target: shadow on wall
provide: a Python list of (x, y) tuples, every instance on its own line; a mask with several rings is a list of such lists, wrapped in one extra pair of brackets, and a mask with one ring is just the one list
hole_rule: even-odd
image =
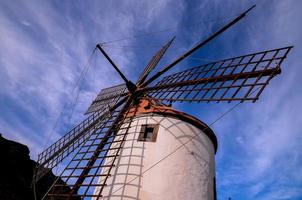
[[(210, 154), (208, 151), (208, 145), (203, 142), (200, 138), (202, 134), (199, 129), (190, 127), (192, 126), (185, 126), (189, 130), (184, 129), (182, 121), (178, 120), (177, 121), (155, 114), (147, 114), (149, 115), (139, 117), (139, 120), (135, 119), (131, 122), (131, 128), (128, 130), (127, 137), (120, 152), (119, 158), (116, 160), (114, 169), (112, 171), (111, 175), (103, 192), (103, 199), (113, 200), (132, 199), (139, 200), (142, 184), (142, 178), (146, 170), (146, 166), (144, 166), (144, 159), (146, 147), (145, 142), (137, 142), (140, 133), (141, 125), (144, 124), (160, 124), (160, 129), (166, 131), (163, 133), (172, 135), (178, 142), (179, 146), (183, 146), (188, 156), (195, 160), (202, 168), (207, 169), (209, 165), (208, 160), (210, 158), (203, 158), (201, 152), (199, 152), (200, 149), (205, 150)], [(205, 185), (208, 185), (209, 175), (210, 177), (209, 171), (205, 170), (200, 172), (205, 179), (200, 181), (205, 181)], [(111, 163), (110, 158), (105, 163)], [(119, 140), (122, 138), (116, 137), (115, 140)], [(177, 133), (175, 133), (175, 129), (178, 129)], [(111, 146), (110, 148), (115, 148), (115, 146)], [(177, 149), (177, 146), (173, 147)]]
[[(143, 166), (143, 158), (145, 146), (144, 142), (138, 143), (136, 142), (138, 137), (139, 131), (139, 126), (137, 121), (133, 126), (133, 121), (131, 124), (131, 128), (128, 130), (127, 137), (121, 149), (119, 158), (115, 162), (115, 166), (111, 174), (113, 175), (107, 180), (107, 185), (104, 189), (103, 194), (104, 194), (102, 199), (106, 199), (110, 200), (115, 199), (139, 199), (139, 194), (141, 186), (141, 177)], [(114, 138), (114, 140), (121, 140), (122, 135)], [(114, 148), (118, 147), (118, 143), (114, 145), (109, 148)], [(111, 159), (107, 159), (105, 163), (111, 163)], [(124, 126), (128, 126), (128, 122)], [(127, 192), (131, 189), (131, 193)], [(113, 155), (115, 152), (112, 152)]]

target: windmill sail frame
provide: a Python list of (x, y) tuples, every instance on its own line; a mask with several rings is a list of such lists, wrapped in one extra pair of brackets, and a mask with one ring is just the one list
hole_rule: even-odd
[[(119, 155), (119, 151), (122, 147), (129, 128), (126, 127), (124, 133), (119, 133), (125, 128), (121, 127), (127, 122), (130, 126), (132, 118), (136, 115), (127, 116), (131, 108), (135, 107), (141, 99), (147, 96), (162, 101), (177, 101), (181, 102), (186, 101), (192, 102), (227, 101), (236, 101), (257, 100), (265, 87), (273, 77), (281, 72), (281, 65), (292, 47), (287, 47), (241, 56), (203, 65), (170, 75), (163, 78), (156, 84), (152, 86), (152, 82), (156, 80), (166, 72), (242, 19), (254, 6), (247, 10), (207, 38), (199, 43), (191, 49), (180, 56), (171, 63), (163, 68), (148, 79), (147, 78), (150, 73), (156, 66), (166, 51), (170, 46), (173, 40), (171, 40), (157, 52), (146, 67), (138, 80), (136, 85), (127, 79), (99, 44), (97, 46), (101, 52), (117, 71), (126, 83), (124, 84), (105, 89), (100, 92), (89, 108), (87, 112), (90, 116), (55, 143), (39, 155), (40, 168), (51, 168), (55, 166), (76, 149), (75, 145), (81, 146), (77, 152), (63, 171), (60, 176), (70, 188), (69, 193), (64, 193), (59, 189), (64, 186), (57, 180), (52, 186), (44, 197), (65, 197), (68, 199), (79, 198), (84, 199), (93, 197), (98, 198), (102, 197), (102, 190), (106, 185), (106, 181), (110, 174), (114, 161)], [(108, 158), (108, 151), (113, 151), (116, 153), (110, 154), (113, 160), (112, 164), (104, 163), (104, 159)], [(257, 96), (250, 96), (258, 86)], [(233, 89), (236, 91), (231, 96), (227, 93)], [(114, 140), (118, 136), (122, 136), (122, 140)], [(278, 56), (279, 52), (283, 51), (284, 49), (285, 53)], [(266, 78), (264, 82), (259, 82), (262, 78)], [(265, 67), (259, 64), (266, 62)], [(118, 143), (118, 147), (113, 146), (114, 143)], [(266, 58), (271, 52), (272, 56)], [(245, 92), (240, 91), (245, 88)]]
[(143, 90), (153, 98), (158, 100), (170, 102), (182, 102), (186, 101), (193, 102), (208, 102), (213, 101), (217, 102), (224, 101), (251, 101), (255, 102), (273, 77), (282, 72), (280, 66), (293, 46), (287, 47), (269, 50), (245, 55), (214, 62), (192, 68), (164, 77), (154, 86), (144, 88)]

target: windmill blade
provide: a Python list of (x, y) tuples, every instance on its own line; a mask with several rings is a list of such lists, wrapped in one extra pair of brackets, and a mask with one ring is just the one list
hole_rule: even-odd
[[(131, 119), (135, 116), (127, 117), (127, 111), (131, 102), (129, 99), (121, 110), (117, 110), (111, 115), (106, 118), (106, 122), (98, 125), (94, 132), (79, 150), (61, 174), (60, 178), (65, 182), (63, 185), (61, 181), (56, 181), (49, 190), (43, 199), (47, 199), (52, 197), (56, 198), (77, 199), (83, 199), (100, 198), (103, 189), (106, 185), (107, 178), (112, 175), (110, 173), (114, 165), (116, 158), (119, 156), (119, 152), (122, 147), (131, 124)], [(64, 192), (61, 189), (65, 187), (68, 186), (69, 190)]]
[[(80, 148), (79, 150), (66, 167), (61, 174), (59, 179), (54, 182), (54, 183), (45, 195), (43, 199), (51, 199), (50, 197), (55, 198), (53, 199), (60, 198), (58, 199), (65, 197), (67, 200), (69, 196), (73, 199), (73, 197), (78, 196), (75, 192), (71, 193), (71, 190), (75, 189), (76, 185), (72, 185), (82, 176), (79, 175), (82, 171), (87, 169), (85, 164), (87, 164), (90, 158), (88, 155), (92, 155), (96, 149), (96, 142), (104, 139), (104, 134), (110, 126), (114, 121), (116, 117), (117, 112), (115, 112), (108, 116), (107, 116), (104, 122), (97, 125), (93, 132)], [(69, 190), (62, 192), (62, 188), (67, 188)], [(105, 152), (101, 151), (102, 156)], [(91, 168), (92, 171), (97, 168)], [(100, 162), (98, 166), (102, 166)]]
[(159, 100), (170, 102), (178, 101), (179, 102), (187, 101), (192, 102), (204, 102), (214, 101), (218, 102), (223, 101), (256, 101), (270, 80), (276, 75), (281, 73), (281, 69), (280, 67), (292, 47), (292, 46), (245, 55), (227, 59), (199, 66), (177, 73), (165, 77), (154, 86), (148, 88), (142, 89), (142, 92), (147, 92), (148, 95)]
[(170, 41), (159, 50), (152, 58), (148, 64), (145, 68), (143, 72), (140, 76), (137, 82), (137, 85), (139, 85), (144, 82), (147, 77), (152, 70), (154, 69), (161, 59), (165, 53), (172, 43), (174, 41), (175, 37), (173, 37)]
[[(38, 161), (39, 165), (36, 170), (34, 180), (36, 182), (54, 167), (55, 167), (73, 152), (77, 148), (87, 140), (93, 132), (96, 126), (103, 123), (108, 117), (111, 112), (108, 108), (104, 108), (101, 110), (99, 110), (88, 117), (83, 121), (71, 130), (56, 142), (50, 146), (38, 155)], [(112, 107), (113, 110), (121, 106), (125, 102), (127, 98), (121, 100)]]
[(129, 80), (127, 78), (121, 71), (118, 67), (105, 51), (102, 47), (102, 44), (97, 44), (97, 46), (96, 46), (99, 50), (104, 56), (107, 60), (113, 67), (118, 73), (123, 80), (125, 81), (126, 85), (127, 88), (129, 92), (132, 92), (136, 90), (136, 85)]
[[(67, 157), (89, 137), (93, 129), (95, 124), (99, 121), (102, 121), (106, 115), (102, 115), (103, 112), (100, 111), (95, 113), (87, 118), (82, 122), (72, 129), (66, 134), (61, 138), (38, 155), (38, 161), (39, 165), (35, 173), (35, 179), (34, 177), (35, 183), (42, 177), (50, 170), (55, 167)], [(97, 121), (97, 118), (101, 118), (99, 119)]]
[(171, 63), (163, 68), (150, 78), (146, 81), (143, 83), (141, 87), (144, 87), (149, 85), (155, 80), (165, 73), (166, 72), (171, 69), (180, 62), (207, 44), (221, 34), (237, 23), (246, 16), (246, 14), (252, 10), (257, 5), (253, 5), (245, 11), (228, 23), (212, 34), (207, 38), (204, 40), (200, 42), (192, 48), (183, 54), (181, 55)]
[(89, 107), (85, 114), (93, 113), (97, 111), (102, 110), (106, 108), (110, 108), (116, 104), (122, 97), (127, 95), (128, 94), (126, 84), (121, 84), (115, 86), (103, 89), (101, 91), (97, 96), (96, 98)]

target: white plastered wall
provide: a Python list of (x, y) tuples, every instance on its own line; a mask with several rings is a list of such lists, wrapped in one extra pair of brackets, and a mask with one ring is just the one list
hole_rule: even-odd
[[(120, 156), (116, 160), (110, 176), (102, 193), (102, 199), (116, 200), (127, 199), (154, 200), (214, 200), (214, 189), (215, 163), (214, 159), (215, 153), (213, 144), (208, 137), (202, 131), (191, 124), (172, 117), (165, 117), (158, 115), (137, 117), (133, 119), (123, 146), (119, 153)], [(137, 141), (141, 128), (141, 124), (160, 124), (156, 142), (147, 142)], [(117, 136), (114, 140), (121, 140), (123, 136)], [(105, 164), (110, 162), (111, 157), (106, 159)], [(130, 125), (126, 123), (124, 127)], [(125, 131), (121, 130), (119, 134)], [(109, 155), (114, 152), (108, 152)]]

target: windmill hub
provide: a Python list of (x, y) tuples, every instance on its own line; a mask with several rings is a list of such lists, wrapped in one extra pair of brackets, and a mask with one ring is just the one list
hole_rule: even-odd
[(137, 87), (133, 82), (129, 81), (127, 81), (126, 84), (126, 86), (128, 90), (130, 93), (134, 93), (136, 91)]

